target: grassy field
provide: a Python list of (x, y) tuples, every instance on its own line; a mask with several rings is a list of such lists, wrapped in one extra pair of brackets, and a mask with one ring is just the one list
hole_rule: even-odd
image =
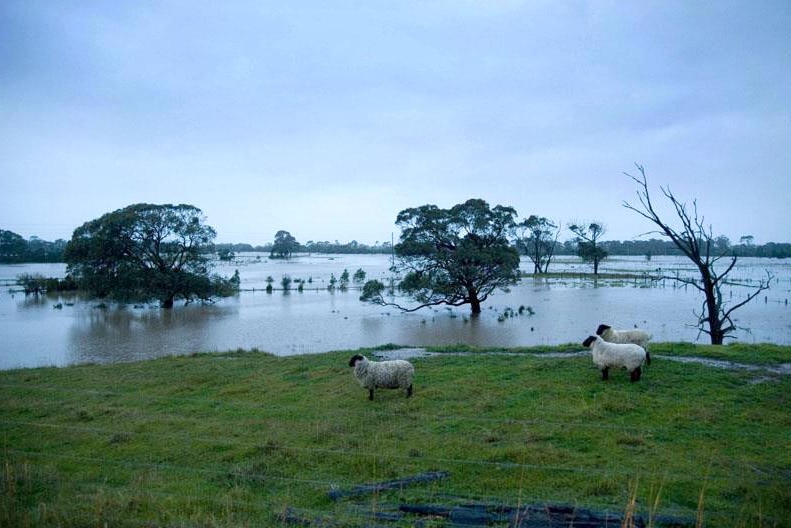
[[(462, 503), (564, 505), (642, 517), (653, 527), (663, 515), (681, 517), (698, 526), (770, 527), (791, 525), (791, 376), (677, 363), (661, 356), (694, 355), (769, 366), (791, 362), (791, 347), (767, 346), (708, 347), (685, 344), (657, 344), (651, 350), (655, 360), (635, 385), (622, 370), (603, 383), (588, 356), (550, 357), (521, 352), (580, 350), (580, 346), (502, 351), (443, 349), (448, 353), (413, 360), (417, 373), (414, 398), (406, 399), (399, 391), (380, 391), (370, 403), (346, 364), (352, 352), (286, 357), (246, 351), (167, 358), (137, 363), (0, 371), (0, 427), (4, 476), (0, 482), (0, 526), (224, 527), (285, 525), (284, 512), (295, 512), (304, 519), (323, 520), (325, 526), (399, 525), (379, 518), (400, 503), (454, 505)], [(431, 471), (448, 472), (447, 478), (400, 489), (334, 501), (327, 496), (330, 491), (422, 474)], [(446, 526), (439, 517), (425, 526)]]

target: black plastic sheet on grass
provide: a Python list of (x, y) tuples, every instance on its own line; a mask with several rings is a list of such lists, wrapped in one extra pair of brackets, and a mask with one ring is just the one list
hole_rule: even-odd
[[(509, 505), (474, 503), (452, 505), (434, 504), (414, 504), (404, 503), (394, 504), (378, 503), (375, 510), (363, 504), (355, 503), (354, 512), (348, 512), (350, 517), (359, 520), (359, 526), (370, 528), (386, 527), (395, 525), (463, 527), (504, 526), (511, 528), (544, 528), (551, 527), (578, 528), (600, 528), (627, 525), (631, 528), (644, 528), (648, 526), (671, 528), (695, 527), (695, 519), (666, 516), (652, 516), (647, 520), (643, 515), (630, 515), (627, 520), (624, 515), (565, 505), (542, 504), (513, 506)], [(369, 495), (388, 490), (399, 490), (409, 486), (441, 480), (450, 476), (449, 472), (435, 471), (398, 479), (362, 485), (343, 490), (332, 490), (327, 494), (332, 501)], [(283, 523), (300, 526), (330, 528), (351, 526), (349, 518), (340, 521), (326, 515), (322, 516), (289, 508), (282, 515)]]

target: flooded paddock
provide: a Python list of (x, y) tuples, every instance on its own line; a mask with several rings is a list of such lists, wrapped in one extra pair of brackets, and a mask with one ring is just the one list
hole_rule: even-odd
[[(230, 277), (238, 268), (243, 291), (239, 295), (207, 305), (195, 304), (164, 310), (154, 305), (122, 305), (82, 299), (73, 295), (27, 296), (9, 292), (5, 285), (0, 292), (0, 369), (95, 362), (122, 362), (198, 352), (254, 349), (285, 355), (371, 347), (389, 343), (415, 347), (452, 344), (509, 347), (580, 342), (602, 322), (624, 328), (639, 326), (651, 332), (655, 341), (708, 342), (707, 336), (697, 333), (695, 312), (700, 312), (703, 296), (695, 289), (670, 280), (652, 281), (638, 277), (591, 280), (574, 278), (573, 272), (589, 272), (591, 267), (570, 256), (556, 261), (549, 270), (568, 274), (547, 279), (526, 277), (508, 293), (499, 292), (484, 303), (481, 317), (470, 318), (469, 307), (424, 309), (414, 313), (360, 303), (358, 286), (352, 283), (347, 291), (327, 291), (331, 278), (362, 269), (368, 278), (388, 279), (390, 259), (383, 255), (299, 256), (288, 261), (270, 260), (264, 255), (242, 255), (235, 263), (218, 263), (216, 271)], [(771, 289), (735, 312), (737, 341), (791, 344), (791, 319), (787, 300), (791, 295), (791, 263), (782, 260), (742, 259), (730, 277), (737, 283), (722, 290), (728, 303), (738, 303), (768, 270), (774, 275)], [(603, 264), (599, 273), (644, 273), (687, 276), (694, 273), (687, 260), (677, 257), (613, 257)], [(66, 265), (57, 264), (0, 265), (0, 282), (12, 280), (21, 273), (39, 273), (48, 277), (63, 277)], [(291, 291), (265, 292), (267, 276), (278, 289), (284, 274), (292, 277)], [(297, 279), (305, 281), (302, 292), (297, 291)], [(523, 261), (522, 270), (533, 269), (529, 262)]]

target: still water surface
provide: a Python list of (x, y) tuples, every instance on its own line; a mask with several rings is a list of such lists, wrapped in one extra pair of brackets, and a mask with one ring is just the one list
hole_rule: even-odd
[[(237, 296), (208, 305), (193, 304), (164, 311), (155, 306), (119, 306), (97, 307), (98, 301), (84, 301), (72, 295), (35, 297), (9, 291), (6, 285), (0, 292), (0, 369), (96, 362), (121, 362), (197, 352), (255, 348), (281, 355), (312, 353), (377, 346), (388, 343), (417, 346), (463, 343), (472, 345), (509, 347), (580, 342), (602, 322), (625, 328), (640, 326), (652, 332), (655, 341), (708, 342), (692, 325), (703, 298), (692, 288), (674, 287), (673, 280), (651, 285), (641, 280), (597, 281), (570, 279), (524, 279), (508, 293), (499, 293), (488, 300), (480, 318), (470, 319), (468, 307), (428, 309), (406, 315), (395, 309), (362, 304), (354, 285), (346, 292), (326, 290), (332, 274), (338, 279), (344, 270), (364, 269), (368, 279), (388, 277), (389, 257), (377, 255), (300, 256), (287, 262), (247, 255), (232, 264), (219, 264), (216, 271), (228, 277), (238, 268), (244, 291)], [(742, 259), (730, 277), (746, 283), (763, 278), (767, 269), (775, 276), (771, 289), (735, 313), (738, 341), (791, 344), (791, 319), (787, 299), (791, 298), (791, 264), (781, 260)], [(642, 257), (620, 257), (607, 260), (601, 273), (662, 269), (666, 273), (695, 273), (683, 258), (655, 257), (651, 262)], [(65, 275), (64, 264), (0, 265), (0, 284), (22, 273), (38, 273), (50, 277)], [(283, 275), (308, 281), (303, 291), (265, 293), (266, 278), (271, 275), (277, 288)], [(557, 261), (551, 271), (589, 271), (589, 267), (572, 258)], [(725, 290), (725, 298), (736, 303), (748, 290), (738, 286)], [(516, 311), (524, 305), (523, 315), (502, 319), (501, 315), (508, 307)], [(530, 263), (523, 261), (522, 270), (532, 270)]]

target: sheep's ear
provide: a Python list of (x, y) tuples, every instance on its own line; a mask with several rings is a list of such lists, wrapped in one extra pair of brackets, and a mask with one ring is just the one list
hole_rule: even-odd
[(582, 343), (584, 347), (588, 347), (597, 339), (593, 336), (589, 336), (589, 337), (585, 339), (586, 340)]
[(607, 330), (611, 328), (611, 327), (605, 324), (600, 324), (597, 329), (596, 334), (600, 336)]

